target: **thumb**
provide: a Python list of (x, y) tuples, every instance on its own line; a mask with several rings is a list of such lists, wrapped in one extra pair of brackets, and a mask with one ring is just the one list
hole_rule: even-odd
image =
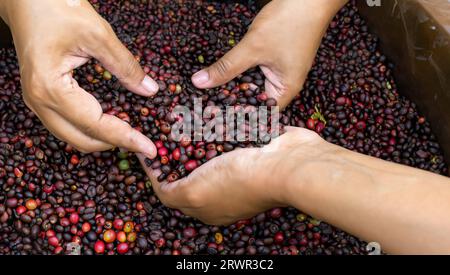
[(159, 89), (158, 85), (155, 81), (145, 74), (138, 62), (128, 49), (127, 49), (117, 37), (108, 24), (107, 28), (108, 30), (102, 45), (95, 47), (90, 54), (92, 56), (101, 62), (106, 69), (116, 76), (124, 87), (137, 94), (144, 96), (151, 96), (157, 93)]
[(244, 72), (250, 68), (256, 66), (257, 60), (256, 54), (252, 50), (253, 48), (245, 37), (241, 42), (213, 65), (196, 73), (192, 77), (192, 82), (197, 88), (206, 89), (216, 87), (224, 84), (230, 81), (238, 75)]

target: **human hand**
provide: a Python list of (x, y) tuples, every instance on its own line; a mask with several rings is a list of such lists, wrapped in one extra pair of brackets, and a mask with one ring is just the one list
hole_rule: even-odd
[(131, 151), (143, 153), (150, 158), (156, 157), (156, 148), (148, 138), (117, 117), (103, 113), (100, 105), (92, 95), (80, 88), (72, 75), (72, 70), (86, 63), (92, 57), (100, 61), (108, 71), (112, 72), (128, 90), (143, 96), (152, 96), (159, 90), (157, 83), (147, 76), (132, 55), (117, 38), (109, 24), (100, 16), (86, 0), (75, 1), (47, 0), (1, 0), (0, 13), (11, 28), (19, 60), (23, 90), (23, 98), (28, 107), (40, 118), (43, 123), (56, 137), (69, 143), (83, 152), (103, 151), (117, 146)]
[(195, 74), (192, 78), (193, 84), (202, 89), (216, 87), (228, 82), (238, 75), (251, 68), (259, 65), (266, 78), (265, 89), (269, 96), (277, 99), (281, 108), (285, 108), (300, 91), (311, 67), (317, 50), (330, 21), (335, 14), (347, 1), (343, 0), (319, 0), (315, 1), (303, 0), (273, 0), (262, 9), (250, 27), (248, 32), (239, 44), (213, 65)]
[[(165, 206), (178, 209), (190, 216), (195, 217), (208, 224), (226, 225), (242, 219), (248, 218), (271, 208), (287, 205), (287, 184), (291, 175), (298, 174), (304, 175), (305, 184), (310, 173), (298, 173), (302, 168), (302, 163), (306, 163), (327, 150), (326, 142), (315, 133), (305, 129), (288, 127), (286, 133), (275, 139), (268, 145), (262, 148), (242, 149), (232, 151), (210, 161), (191, 173), (188, 177), (172, 183), (156, 181), (161, 171), (153, 171), (145, 165), (145, 157), (138, 154), (139, 159), (151, 180), (154, 190)], [(296, 161), (288, 161), (294, 157)]]

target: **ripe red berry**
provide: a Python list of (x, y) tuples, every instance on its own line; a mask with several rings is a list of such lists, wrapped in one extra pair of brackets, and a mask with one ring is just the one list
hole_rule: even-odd
[(115, 219), (113, 222), (113, 227), (117, 230), (122, 230), (124, 225), (124, 221), (121, 219)]
[(83, 223), (82, 227), (82, 231), (85, 233), (89, 232), (91, 230), (91, 226), (90, 223), (86, 222), (84, 223)]
[(125, 232), (123, 231), (121, 231), (117, 233), (117, 240), (122, 243), (127, 241), (127, 236)]
[(274, 237), (274, 241), (276, 244), (280, 244), (283, 243), (284, 239), (284, 236), (282, 232), (277, 232)]
[(70, 222), (73, 224), (77, 224), (79, 221), (79, 217), (78, 213), (74, 213), (76, 212), (72, 213), (71, 213), (69, 217)]
[(197, 161), (195, 160), (190, 160), (184, 164), (185, 168), (187, 171), (191, 171), (195, 170), (198, 166)]
[(70, 223), (69, 219), (64, 217), (65, 218), (61, 218), (60, 221), (60, 225), (64, 227), (66, 227), (70, 225)]
[(162, 147), (158, 149), (158, 155), (161, 156), (167, 156), (168, 152), (168, 149), (164, 147)]
[(70, 158), (70, 163), (74, 165), (77, 165), (79, 163), (79, 159), (77, 155), (72, 155), (71, 160)]
[(109, 229), (110, 230), (106, 230), (103, 234), (103, 239), (106, 243), (110, 243), (114, 242), (116, 238), (116, 234), (113, 230)]
[(194, 151), (194, 155), (196, 159), (201, 159), (205, 157), (206, 153), (204, 149), (200, 148), (199, 148)]
[(16, 212), (19, 216), (20, 215), (26, 212), (27, 210), (27, 208), (21, 205), (16, 208)]
[(57, 246), (54, 250), (53, 253), (56, 255), (61, 254), (63, 252), (63, 248), (61, 246)]
[(129, 247), (128, 243), (124, 242), (125, 243), (121, 243), (117, 245), (117, 252), (120, 254), (124, 254), (128, 252), (129, 248)]
[(154, 142), (156, 148), (159, 149), (163, 147), (164, 147), (164, 145), (162, 141), (160, 140), (158, 140)]
[(315, 130), (316, 120), (315, 120), (311, 118), (310, 117), (307, 121), (306, 125), (308, 129)]
[(99, 240), (94, 244), (94, 251), (98, 254), (103, 254), (105, 250), (105, 243), (103, 241)]
[(159, 248), (163, 247), (164, 246), (166, 242), (164, 238), (162, 238), (158, 239), (155, 243), (155, 246)]
[(23, 176), (23, 172), (18, 168), (16, 168), (18, 167), (14, 168), (14, 174), (17, 178), (21, 178)]
[(47, 230), (45, 234), (47, 238), (48, 238), (52, 237), (56, 235), (55, 231), (52, 230), (52, 229), (48, 229), (50, 230)]
[(177, 149), (173, 150), (172, 155), (172, 159), (177, 161), (180, 160), (181, 155), (181, 151), (180, 148), (175, 148)]
[(355, 126), (357, 130), (362, 131), (364, 131), (366, 128), (366, 123), (364, 121), (360, 121), (358, 122), (357, 122)]
[(37, 201), (33, 199), (30, 199), (26, 201), (25, 207), (29, 210), (34, 210), (36, 209), (38, 205), (37, 206)]
[(325, 128), (325, 124), (323, 122), (319, 121), (315, 127), (315, 131), (320, 134), (321, 133), (322, 133)]
[(185, 136), (183, 136), (180, 141), (180, 144), (181, 146), (186, 148), (187, 147), (191, 144), (191, 139), (189, 137)]
[(176, 85), (174, 84), (170, 84), (169, 87), (169, 91), (173, 93), (175, 93), (176, 89)]
[(28, 137), (25, 141), (25, 143), (24, 143), (26, 148), (31, 148), (33, 145), (33, 141), (29, 138)]
[(48, 244), (54, 247), (60, 246), (59, 245), (59, 241), (57, 237), (55, 236), (51, 236), (53, 237), (49, 237), (48, 240)]

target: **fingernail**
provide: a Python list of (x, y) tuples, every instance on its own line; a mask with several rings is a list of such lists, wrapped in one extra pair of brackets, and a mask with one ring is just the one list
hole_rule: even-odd
[(196, 73), (192, 76), (192, 80), (193, 84), (197, 86), (201, 86), (205, 84), (209, 81), (209, 73), (205, 70), (203, 70)]
[(150, 95), (153, 95), (157, 93), (159, 89), (159, 85), (152, 79), (148, 76), (145, 76), (143, 82), (142, 80), (142, 85), (145, 89)]
[(156, 148), (153, 144), (149, 146), (147, 146), (147, 148), (143, 153), (147, 158), (152, 159), (156, 158), (157, 153)]

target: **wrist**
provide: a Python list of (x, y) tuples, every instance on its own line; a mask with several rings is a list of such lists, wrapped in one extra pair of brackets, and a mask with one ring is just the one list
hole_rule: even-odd
[(321, 196), (316, 195), (325, 193), (328, 187), (327, 185), (332, 183), (335, 176), (335, 171), (341, 171), (346, 167), (342, 159), (346, 153), (345, 149), (329, 143), (322, 139), (317, 145), (308, 147), (301, 147), (295, 150), (290, 158), (292, 159), (290, 166), (287, 171), (283, 172), (287, 177), (285, 183), (283, 201), (288, 205), (305, 211), (310, 203)]
[(297, 128), (291, 128), (288, 132), (276, 139), (269, 145), (261, 149), (256, 156), (253, 163), (256, 171), (254, 178), (258, 184), (254, 188), (259, 189), (264, 188), (264, 196), (269, 196), (272, 202), (278, 206), (293, 206), (297, 207), (296, 202), (300, 200), (309, 187), (322, 182), (320, 177), (328, 162), (335, 162), (335, 154), (346, 150), (327, 142), (314, 133), (308, 130)]
[(312, 2), (314, 2), (315, 3), (316, 7), (316, 12), (321, 15), (328, 21), (330, 21), (339, 11), (342, 8), (348, 3), (348, 0), (317, 0)]

